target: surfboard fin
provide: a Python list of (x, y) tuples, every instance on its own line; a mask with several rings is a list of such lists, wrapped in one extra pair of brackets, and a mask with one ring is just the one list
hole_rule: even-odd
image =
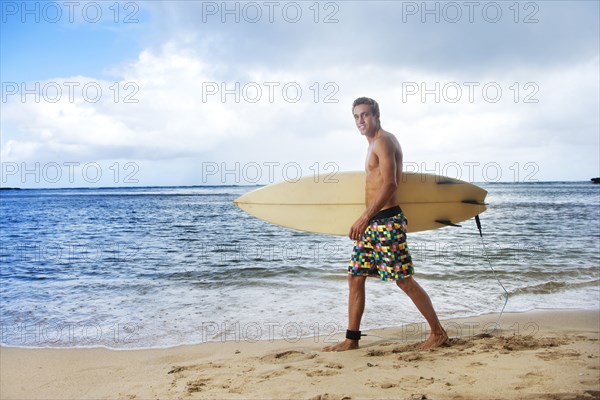
[(487, 203), (479, 202), (476, 200), (462, 200), (462, 203), (464, 203), (478, 205), (487, 205)]
[(461, 225), (455, 224), (448, 220), (435, 220), (435, 222), (440, 224), (448, 226), (461, 227)]
[(482, 233), (482, 228), (480, 220), (479, 215), (476, 215), (475, 218), (476, 225), (478, 229), (481, 238), (482, 236), (483, 238)]

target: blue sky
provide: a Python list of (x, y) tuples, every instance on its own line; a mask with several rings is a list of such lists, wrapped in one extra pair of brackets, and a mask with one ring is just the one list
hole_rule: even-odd
[(514, 181), (585, 180), (600, 175), (599, 80), (599, 3), (595, 1), (427, 2), (378, 1), (368, 2), (206, 2), (194, 1), (76, 2), (3, 1), (0, 42), (2, 93), (0, 135), (3, 186), (32, 187), (229, 184), (268, 183), (310, 174), (363, 169), (367, 143), (355, 128), (350, 110), (352, 101), (358, 96), (370, 96), (380, 101), (382, 126), (398, 136), (404, 151), (405, 170), (440, 173), (470, 181)]

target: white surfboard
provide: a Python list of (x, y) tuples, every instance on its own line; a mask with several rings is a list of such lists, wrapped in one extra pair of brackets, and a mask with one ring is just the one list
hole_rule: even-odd
[[(347, 235), (351, 226), (365, 209), (365, 172), (339, 172), (341, 173), (306, 177), (294, 182), (282, 182), (269, 185), (245, 194), (234, 200), (234, 204), (251, 215), (277, 225), (303, 231), (326, 234)], [(431, 174), (415, 173), (403, 173), (398, 190), (398, 200), (408, 221), (408, 232), (414, 232), (435, 229), (450, 225), (455, 225), (462, 221), (469, 219), (485, 211), (486, 207), (484, 202), (487, 191), (475, 185), (459, 180)]]

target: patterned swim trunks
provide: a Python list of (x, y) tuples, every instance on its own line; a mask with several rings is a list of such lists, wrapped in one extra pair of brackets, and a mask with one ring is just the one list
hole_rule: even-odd
[(348, 267), (348, 274), (356, 276), (378, 277), (384, 281), (403, 279), (413, 275), (414, 271), (411, 256), (406, 241), (406, 229), (407, 221), (400, 207), (396, 206), (379, 212), (373, 217), (359, 241), (355, 241), (352, 257)]

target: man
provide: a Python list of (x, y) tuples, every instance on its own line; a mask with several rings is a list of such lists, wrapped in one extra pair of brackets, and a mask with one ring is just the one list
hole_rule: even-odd
[(369, 144), (366, 160), (366, 180), (365, 199), (366, 209), (350, 228), (349, 237), (356, 241), (348, 270), (349, 299), (348, 312), (348, 328), (345, 341), (326, 347), (322, 351), (341, 351), (359, 348), (360, 332), (360, 324), (365, 304), (365, 281), (368, 276), (378, 277), (384, 281), (393, 280), (411, 299), (430, 325), (431, 332), (428, 338), (418, 347), (425, 348), (433, 348), (441, 345), (449, 339), (438, 318), (428, 295), (412, 276), (414, 272), (411, 258), (406, 241), (406, 220), (397, 200), (396, 192), (401, 179), (403, 157), (400, 145), (395, 136), (381, 128), (379, 107), (377, 102), (370, 98), (362, 97), (355, 100), (352, 109), (356, 124), (361, 134), (367, 138)]

